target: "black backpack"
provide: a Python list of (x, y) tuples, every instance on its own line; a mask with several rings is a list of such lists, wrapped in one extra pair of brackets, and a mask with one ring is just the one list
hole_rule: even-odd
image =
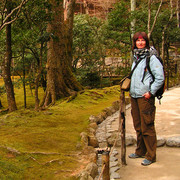
[[(155, 95), (159, 101), (160, 104), (160, 101), (163, 96), (163, 94), (165, 90), (165, 79), (163, 83), (163, 84), (157, 91)], [(145, 76), (146, 68), (148, 70), (151, 75), (153, 79), (152, 83), (153, 83), (155, 79), (154, 75), (153, 75), (151, 70), (150, 67), (149, 63), (150, 61), (150, 56), (147, 56), (146, 61), (146, 66), (144, 72), (143, 78), (142, 79), (142, 83), (143, 81)], [(165, 78), (165, 73), (162, 59), (161, 58), (161, 57), (156, 55), (157, 58), (161, 63), (163, 67), (164, 75)]]

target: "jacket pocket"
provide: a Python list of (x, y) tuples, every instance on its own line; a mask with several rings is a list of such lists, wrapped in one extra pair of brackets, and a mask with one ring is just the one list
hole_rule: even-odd
[(153, 104), (153, 106), (147, 108), (146, 110), (142, 111), (142, 113), (144, 120), (147, 125), (154, 124), (155, 116), (156, 108)]

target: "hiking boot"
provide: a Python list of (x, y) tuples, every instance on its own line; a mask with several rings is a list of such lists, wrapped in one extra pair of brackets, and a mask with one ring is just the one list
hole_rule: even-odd
[(141, 164), (141, 165), (146, 166), (147, 166), (153, 163), (154, 162), (147, 159), (144, 159)]
[(142, 158), (142, 156), (140, 156), (134, 153), (131, 153), (128, 157), (133, 159), (138, 158)]

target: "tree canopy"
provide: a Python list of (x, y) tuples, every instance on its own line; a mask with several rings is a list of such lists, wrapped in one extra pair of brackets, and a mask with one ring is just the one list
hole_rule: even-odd
[[(152, 45), (160, 52), (167, 52), (164, 48), (169, 48), (172, 43), (179, 42), (180, 38), (179, 28), (176, 17), (177, 9), (172, 3), (158, 1), (152, 2), (148, 7), (148, 1), (137, 1), (135, 10), (131, 13), (130, 6), (130, 1), (124, 1), (117, 2), (104, 20), (97, 17), (86, 14), (76, 14), (74, 17), (75, 0), (67, 1), (65, 7), (62, 1), (48, 0), (35, 0), (31, 1), (25, 0), (9, 0), (0, 2), (1, 22), (0, 27), (1, 43), (0, 51), (1, 71), (5, 65), (5, 60), (8, 58), (7, 64), (9, 68), (9, 80), (12, 75), (20, 77), (19, 82), (22, 83), (24, 90), (24, 101), (26, 101), (26, 88), (29, 86), (31, 90), (35, 89), (35, 106), (38, 110), (40, 106), (40, 100), (42, 106), (48, 106), (48, 104), (54, 104), (57, 99), (68, 96), (72, 96), (78, 91), (83, 89), (82, 85), (96, 87), (102, 87), (103, 76), (117, 75), (122, 76), (130, 70), (131, 34), (132, 34), (131, 23), (135, 18), (135, 31), (146, 31), (148, 34), (148, 23), (151, 28), (154, 22), (154, 27), (150, 37)], [(113, 67), (107, 67), (105, 61), (108, 56), (113, 57), (120, 57), (122, 61), (123, 66)], [(38, 87), (43, 87), (45, 93), (44, 100), (38, 98)], [(54, 74), (58, 70), (60, 74), (54, 75), (54, 82), (49, 76), (49, 72), (50, 68)], [(149, 8), (151, 11), (151, 21), (148, 20)], [(11, 35), (11, 40), (6, 37), (7, 32)], [(17, 82), (9, 89), (13, 89)], [(7, 41), (10, 47), (7, 50)], [(159, 7), (159, 12), (157, 17), (156, 15)], [(9, 32), (6, 28), (10, 26)], [(10, 8), (8, 13), (7, 11), (8, 6)], [(91, 82), (96, 80), (96, 84)], [(4, 85), (7, 89), (8, 84)], [(52, 93), (53, 88), (56, 92)], [(166, 53), (164, 58), (168, 57)], [(59, 86), (59, 82), (63, 83)], [(54, 63), (51, 62), (56, 59)], [(26, 102), (23, 104), (26, 106)]]

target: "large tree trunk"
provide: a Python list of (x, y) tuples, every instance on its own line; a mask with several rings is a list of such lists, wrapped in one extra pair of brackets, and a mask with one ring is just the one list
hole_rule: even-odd
[(67, 18), (65, 19), (65, 23), (67, 30), (66, 35), (67, 33), (67, 56), (69, 64), (69, 67), (72, 67), (72, 62), (73, 58), (72, 53), (73, 35), (73, 27), (74, 17), (75, 1), (77, 0), (69, 0), (68, 3), (67, 8), (67, 12), (66, 10), (67, 14), (66, 16)]
[[(6, 53), (5, 58), (4, 60), (2, 69), (3, 73), (2, 73), (5, 85), (7, 97), (8, 105), (9, 112), (11, 112), (15, 110), (17, 110), (17, 108), (15, 100), (14, 91), (12, 82), (11, 78), (11, 74), (10, 69), (12, 57), (11, 42), (11, 24), (8, 24), (6, 27)], [(11, 11), (11, 5), (10, 3), (7, 7), (7, 13), (10, 13)], [(9, 21), (11, 20), (9, 17)]]
[(52, 19), (50, 23), (48, 25), (47, 30), (51, 35), (51, 36), (50, 40), (47, 45), (48, 49), (47, 58), (47, 66), (46, 64), (47, 72), (47, 85), (46, 94), (43, 102), (44, 106), (48, 106), (50, 104), (54, 104), (56, 100), (62, 97), (66, 97), (71, 95), (74, 92), (82, 89), (81, 85), (77, 82), (72, 72), (72, 69), (70, 65), (70, 61), (68, 53), (68, 43), (67, 28), (65, 28), (64, 15), (63, 2), (61, 1), (50, 0), (51, 6)]
[(72, 72), (72, 66), (73, 56), (72, 52), (73, 40), (73, 30), (74, 14), (75, 4), (76, 0), (69, 0), (69, 2), (67, 8), (67, 19), (65, 21), (66, 30), (65, 33), (66, 45), (67, 49), (64, 51), (68, 52), (66, 54), (66, 61), (64, 61), (63, 65), (63, 72), (64, 80), (67, 86), (72, 90), (73, 90), (77, 91), (82, 89), (82, 87), (77, 81), (75, 77)]

